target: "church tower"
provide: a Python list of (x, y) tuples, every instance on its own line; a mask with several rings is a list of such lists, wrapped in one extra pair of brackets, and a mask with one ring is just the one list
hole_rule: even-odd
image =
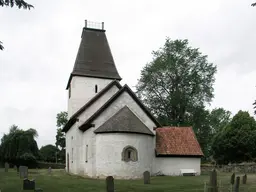
[(104, 22), (100, 23), (88, 22), (86, 19), (85, 23), (85, 27), (83, 28), (80, 45), (72, 72), (70, 75), (66, 89), (68, 90), (68, 119), (81, 108), (85, 104), (112, 81), (116, 80), (120, 81), (121, 79), (116, 67), (107, 39), (104, 28)]

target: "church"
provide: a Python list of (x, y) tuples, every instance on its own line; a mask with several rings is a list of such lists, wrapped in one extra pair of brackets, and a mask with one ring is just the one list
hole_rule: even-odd
[(143, 177), (143, 172), (149, 171), (152, 176), (157, 175), (181, 175), (183, 170), (194, 170), (198, 176), (200, 173), (200, 165), (203, 154), (199, 144), (193, 131), (192, 127), (176, 127), (168, 126), (162, 127), (158, 121), (137, 97), (127, 84), (122, 86), (120, 82), (122, 79), (116, 67), (106, 35), (103, 22), (93, 26), (87, 20), (82, 31), (80, 46), (78, 51), (73, 69), (69, 77), (66, 89), (68, 93), (68, 121), (62, 130), (66, 136), (66, 171), (70, 173), (84, 176), (92, 178), (104, 178), (108, 176), (112, 176), (117, 179), (134, 179)]

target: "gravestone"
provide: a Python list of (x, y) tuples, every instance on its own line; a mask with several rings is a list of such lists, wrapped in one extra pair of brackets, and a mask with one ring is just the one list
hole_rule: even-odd
[(144, 180), (144, 184), (150, 184), (150, 172), (149, 171), (145, 171), (143, 174)]
[(109, 192), (114, 192), (114, 178), (112, 176), (108, 176), (106, 179), (106, 191)]
[(23, 181), (23, 190), (35, 190), (35, 180), (31, 180), (25, 179)]
[(9, 167), (9, 163), (6, 162), (5, 165), (5, 172), (8, 172)]
[(242, 178), (242, 183), (245, 184), (247, 183), (247, 175), (245, 174)]
[(52, 168), (50, 166), (48, 169), (48, 174), (52, 174)]
[(20, 179), (21, 178), (28, 178), (28, 167), (26, 166), (19, 166)]
[(15, 171), (17, 170), (17, 166), (15, 164), (14, 167), (13, 167)]
[(239, 192), (240, 179), (239, 175), (237, 178), (236, 176), (236, 181), (235, 185), (234, 192)]
[(218, 192), (217, 181), (217, 173), (215, 169), (211, 172), (210, 173), (210, 178), (208, 192)]
[(235, 173), (233, 173), (231, 177), (231, 182), (230, 182), (233, 186), (235, 182)]

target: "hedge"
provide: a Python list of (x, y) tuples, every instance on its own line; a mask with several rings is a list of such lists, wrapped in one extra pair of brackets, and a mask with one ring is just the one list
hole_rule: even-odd
[(40, 169), (48, 169), (50, 167), (53, 169), (65, 169), (65, 166), (67, 165), (58, 163), (56, 164), (57, 163), (42, 162), (37, 162), (37, 167)]

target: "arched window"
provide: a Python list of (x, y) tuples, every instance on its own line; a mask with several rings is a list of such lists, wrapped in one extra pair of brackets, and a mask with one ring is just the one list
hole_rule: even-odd
[(123, 149), (122, 154), (122, 160), (127, 162), (132, 161), (138, 161), (138, 153), (136, 149), (134, 147), (130, 146), (127, 146)]

